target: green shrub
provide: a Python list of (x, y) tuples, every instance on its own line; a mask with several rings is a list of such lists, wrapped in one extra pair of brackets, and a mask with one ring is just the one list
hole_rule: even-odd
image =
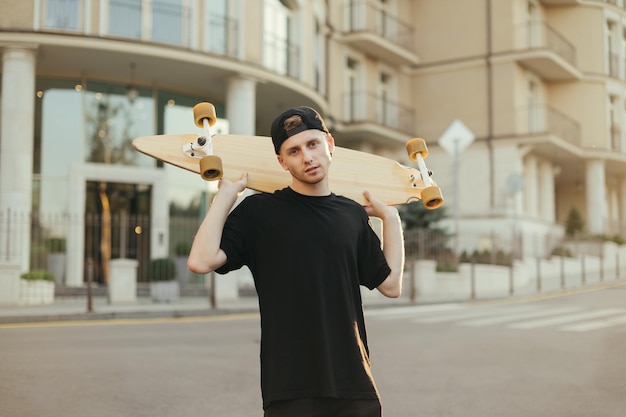
[(176, 279), (176, 264), (172, 259), (168, 258), (160, 258), (149, 261), (151, 262), (148, 264), (147, 273), (148, 277), (150, 281), (170, 281)]
[(191, 243), (187, 242), (188, 241), (182, 241), (184, 242), (180, 242), (175, 245), (174, 252), (176, 256), (182, 256), (186, 257), (188, 256), (191, 249)]
[(50, 281), (55, 282), (55, 275), (47, 270), (39, 269), (38, 270), (34, 270), (21, 274), (21, 278), (26, 280), (33, 281), (39, 280)]
[(66, 252), (66, 239), (64, 238), (60, 238), (56, 237), (58, 238), (50, 238), (46, 240), (45, 245), (49, 253), (62, 253)]

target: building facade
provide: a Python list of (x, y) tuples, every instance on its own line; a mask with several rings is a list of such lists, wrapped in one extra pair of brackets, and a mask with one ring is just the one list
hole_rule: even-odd
[[(445, 196), (451, 231), (459, 236), (457, 250), (472, 250), (497, 243), (526, 256), (543, 256), (551, 251), (572, 206), (582, 211), (588, 235), (625, 234), (626, 218), (626, 8), (623, 0), (144, 0), (1, 0), (0, 5), (0, 48), (2, 55), (0, 98), (0, 254), (2, 262), (17, 263), (22, 271), (32, 268), (40, 246), (52, 238), (63, 239), (66, 254), (63, 284), (80, 287), (96, 264), (96, 280), (106, 282), (108, 261), (119, 257), (138, 258), (140, 271), (148, 260), (172, 256), (178, 241), (172, 237), (179, 227), (171, 218), (178, 210), (201, 218), (210, 189), (200, 178), (133, 152), (129, 141), (143, 135), (195, 132), (190, 109), (200, 100), (215, 103), (223, 133), (267, 135), (272, 118), (286, 107), (310, 104), (323, 114), (338, 144), (387, 156), (409, 164), (403, 144), (413, 136), (425, 137), (430, 149), (428, 164)], [(438, 145), (438, 139), (454, 120), (460, 120), (474, 133), (474, 141), (455, 158)]]

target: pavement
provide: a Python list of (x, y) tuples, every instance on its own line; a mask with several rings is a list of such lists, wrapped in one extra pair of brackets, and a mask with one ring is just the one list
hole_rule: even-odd
[[(86, 296), (57, 296), (52, 304), (29, 306), (0, 306), (0, 326), (4, 324), (37, 323), (72, 321), (127, 319), (174, 318), (245, 314), (258, 314), (258, 300), (255, 294), (246, 294), (236, 299), (218, 300), (213, 307), (208, 296), (182, 296), (175, 302), (164, 303), (154, 302), (149, 296), (137, 297), (136, 302), (123, 304), (110, 304), (106, 296), (92, 296), (91, 312), (88, 307), (88, 300)], [(481, 298), (471, 300), (466, 297), (448, 297), (444, 296), (430, 297), (421, 296), (413, 300), (406, 294), (397, 299), (387, 298), (376, 292), (367, 293), (363, 297), (363, 305), (365, 310), (377, 308), (390, 308), (434, 304), (468, 302), (516, 302), (537, 300), (626, 285), (626, 279), (542, 293), (520, 292), (512, 296)]]
[[(149, 297), (138, 297), (135, 303), (117, 304), (109, 304), (107, 297), (99, 296), (92, 297), (91, 311), (88, 311), (88, 301), (85, 296), (63, 297), (55, 297), (53, 304), (26, 306), (0, 306), (0, 324), (17, 323), (35, 323), (46, 322), (124, 319), (174, 318), (212, 316), (233, 314), (258, 313), (258, 300), (256, 295), (245, 295), (236, 299), (226, 300), (218, 300), (213, 307), (208, 297), (192, 296), (182, 296), (176, 302), (164, 303), (155, 302)], [(395, 300), (375, 295), (364, 297), (363, 301), (364, 309), (396, 307), (419, 304), (426, 304), (459, 301), (442, 297), (412, 301), (406, 295)]]

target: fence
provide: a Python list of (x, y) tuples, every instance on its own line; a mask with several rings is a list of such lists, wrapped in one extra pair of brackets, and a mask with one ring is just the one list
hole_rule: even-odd
[(440, 298), (469, 299), (512, 296), (559, 291), (626, 279), (626, 246), (611, 241), (597, 240), (565, 240), (554, 243), (554, 249), (549, 256), (541, 257), (522, 257), (513, 252), (493, 247), (493, 250), (476, 250), (471, 253), (465, 253), (457, 258), (448, 247), (449, 236), (440, 231), (417, 230), (405, 232), (408, 289), (412, 302), (420, 298)]
[[(86, 282), (88, 277), (96, 284), (106, 284), (108, 279), (108, 261), (115, 259), (136, 259), (138, 263), (137, 276), (138, 282), (147, 282), (153, 279), (148, 272), (154, 271), (154, 264), (166, 265), (154, 258), (169, 258), (172, 262), (181, 257), (186, 258), (197, 229), (201, 220), (201, 216), (175, 216), (168, 219), (167, 236), (153, 233), (153, 219), (146, 215), (130, 215), (123, 213), (107, 215), (95, 213), (88, 213), (82, 216), (56, 213), (34, 215), (8, 211), (0, 214), (0, 261), (18, 263), (22, 264), (22, 269), (37, 270), (46, 270), (53, 273), (57, 284), (64, 284), (69, 250), (80, 251), (78, 258), (84, 263), (82, 282)], [(153, 254), (151, 248), (153, 240), (167, 239), (167, 255), (158, 257)], [(182, 281), (188, 281), (197, 277), (187, 271), (185, 260), (184, 265), (176, 265), (176, 275)]]

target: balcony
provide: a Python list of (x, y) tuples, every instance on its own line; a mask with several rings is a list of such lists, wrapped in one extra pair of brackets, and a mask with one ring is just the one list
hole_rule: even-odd
[(357, 92), (344, 95), (344, 104), (343, 117), (335, 123), (334, 128), (342, 142), (367, 142), (379, 145), (394, 143), (405, 143), (415, 129), (414, 122), (414, 113), (413, 109), (390, 100), (381, 95), (368, 92)]
[(414, 51), (414, 32), (411, 26), (407, 23), (402, 22), (395, 16), (390, 15), (385, 9), (380, 6), (380, 2), (376, 3), (366, 0), (352, 0), (346, 2), (344, 6), (344, 42), (354, 48), (370, 56), (378, 58), (392, 65), (410, 65), (418, 63), (418, 58)]
[[(198, 31), (196, 20), (197, 10), (186, 3), (174, 5), (164, 1), (146, 1), (140, 2), (125, 0), (108, 0), (102, 8), (104, 13), (97, 15), (99, 20), (89, 23), (93, 16), (87, 14), (94, 11), (85, 0), (39, 0), (39, 7), (35, 12), (35, 30), (60, 32), (81, 33), (109, 38), (118, 38), (173, 45), (191, 49), (198, 49), (210, 53), (232, 57), (237, 57), (237, 51), (239, 31), (237, 21), (226, 16), (220, 16), (207, 13), (202, 23), (202, 29)], [(202, 40), (194, 41), (194, 30), (202, 35)], [(91, 28), (97, 28), (98, 34)]]
[(576, 57), (576, 48), (558, 32), (548, 25), (540, 22), (530, 22), (518, 27), (515, 34), (515, 57), (518, 63), (548, 81), (560, 81), (581, 79), (583, 74), (577, 69)]

